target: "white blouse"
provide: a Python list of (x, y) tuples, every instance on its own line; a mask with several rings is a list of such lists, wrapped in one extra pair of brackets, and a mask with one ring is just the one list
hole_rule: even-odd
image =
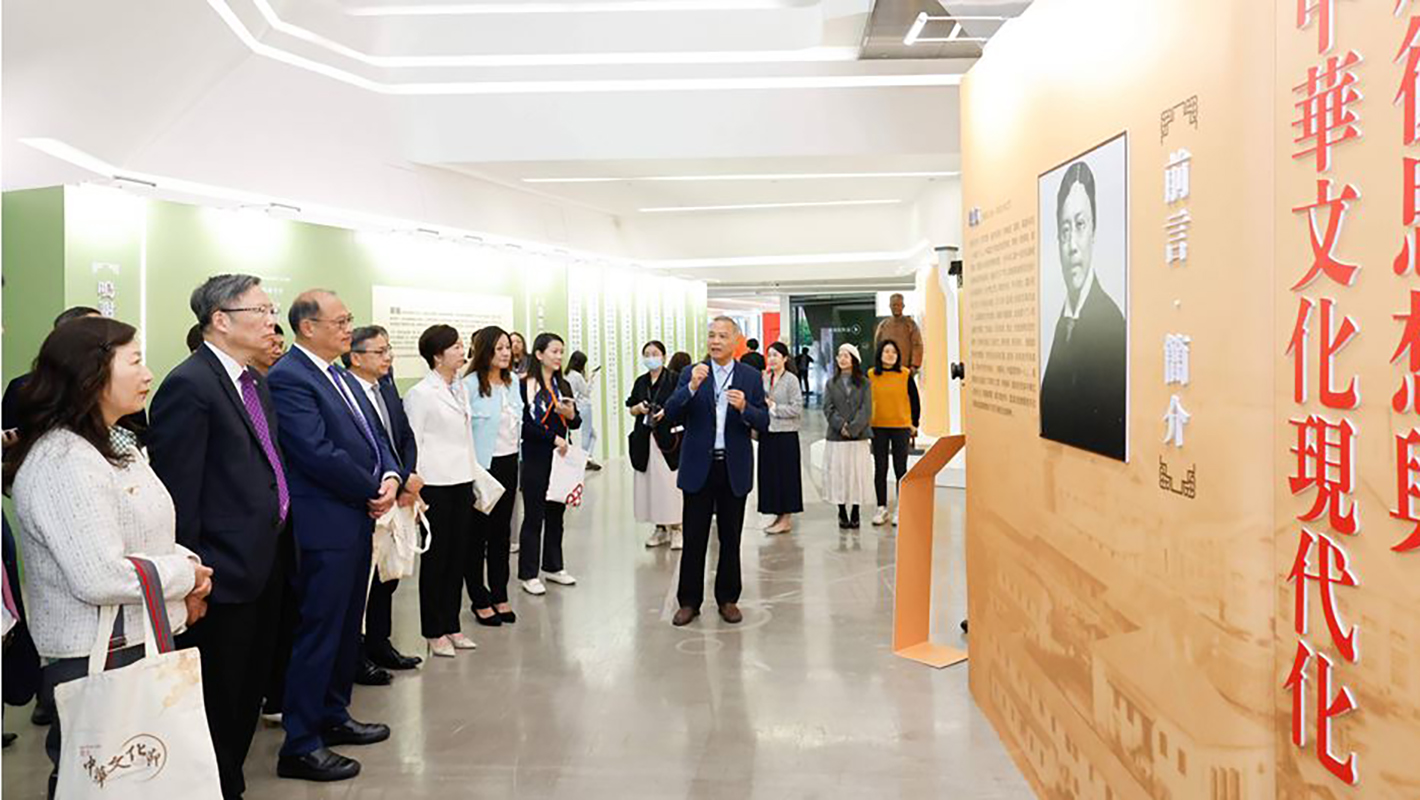
[(501, 387), (502, 395), (501, 414), (497, 442), (495, 449), (494, 457), (500, 457), (515, 455), (519, 452), (522, 426), (522, 416), (520, 411), (511, 401), (513, 394), (517, 390), (516, 386), (510, 384), (505, 387)]

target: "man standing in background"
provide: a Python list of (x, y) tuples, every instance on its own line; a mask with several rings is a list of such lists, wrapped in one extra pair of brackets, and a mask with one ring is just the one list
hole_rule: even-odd
[(879, 323), (875, 336), (875, 351), (886, 340), (891, 340), (896, 344), (902, 357), (901, 363), (909, 367), (914, 376), (920, 371), (923, 361), (924, 348), (921, 330), (913, 318), (904, 314), (905, 300), (903, 293), (894, 293), (890, 299), (890, 307), (892, 315)]
[(291, 547), (289, 524), (290, 495), (281, 455), (276, 446), (279, 429), (265, 381), (251, 365), (269, 350), (276, 310), (257, 278), (249, 275), (217, 275), (193, 291), (190, 302), (204, 341), (166, 377), (153, 398), (148, 443), (151, 465), (171, 494), (176, 512), (177, 541), (199, 555), (215, 571), (207, 615), (179, 639), (184, 646), (197, 646), (202, 655), (204, 701), (217, 759), (224, 799), (241, 798), (245, 789), (243, 766), (255, 731), (270, 664), (274, 658), (282, 597), (287, 581), (283, 551)]
[[(387, 332), (383, 327), (371, 325), (356, 329), (352, 335), (351, 350), (343, 359), (362, 391), (375, 409), (380, 423), (379, 432), (385, 435), (398, 465), (409, 477), (397, 497), (397, 504), (407, 507), (416, 501), (424, 481), (412, 472), (417, 462), (417, 446), (402, 403), (392, 380), (387, 380), (394, 359)], [(398, 580), (383, 582), (376, 575), (367, 602), (362, 661), (355, 681), (364, 685), (384, 685), (393, 680), (386, 670), (409, 670), (419, 665), (423, 659), (403, 655), (392, 645), (392, 598), (399, 584)]]

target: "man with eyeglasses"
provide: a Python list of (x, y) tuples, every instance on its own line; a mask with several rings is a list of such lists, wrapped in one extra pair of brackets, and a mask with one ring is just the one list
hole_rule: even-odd
[(366, 600), (375, 520), (391, 509), (408, 474), (378, 430), (381, 423), (375, 407), (351, 375), (335, 363), (351, 348), (353, 317), (339, 297), (326, 290), (309, 290), (296, 298), (287, 315), (296, 343), (267, 376), (281, 428), (281, 443), (290, 467), (293, 531), (299, 551), (297, 589), (301, 608), (288, 674), (282, 721), (287, 735), (276, 767), (280, 777), (316, 781), (346, 780), (359, 774), (360, 762), (329, 750), (333, 746), (374, 744), (390, 738), (388, 725), (357, 722), (347, 710), (360, 657), (360, 631)]
[(165, 378), (152, 400), (148, 446), (151, 463), (172, 497), (176, 512), (177, 540), (194, 551), (215, 571), (206, 615), (178, 640), (180, 645), (197, 647), (202, 653), (204, 695), (224, 799), (240, 798), (244, 791), (243, 766), (255, 731), (270, 665), (276, 657), (278, 621), (291, 561), (290, 490), (285, 462), (278, 446), (278, 422), (264, 378), (252, 367), (269, 349), (277, 310), (255, 276), (226, 274), (212, 277), (192, 292), (190, 302), (203, 342)]
[[(406, 470), (412, 470), (417, 461), (417, 449), (414, 434), (406, 417), (402, 401), (390, 376), (393, 357), (387, 331), (382, 326), (372, 325), (358, 328), (352, 333), (351, 350), (342, 359), (361, 390), (375, 408), (379, 421), (377, 432), (385, 436), (398, 463)], [(403, 655), (392, 645), (392, 597), (399, 584), (398, 580), (383, 582), (376, 575), (367, 600), (363, 651), (355, 682), (365, 685), (388, 685), (393, 678), (387, 670), (407, 670), (417, 667), (423, 659)], [(412, 471), (397, 498), (397, 504), (408, 507), (414, 503), (423, 484), (422, 479)]]

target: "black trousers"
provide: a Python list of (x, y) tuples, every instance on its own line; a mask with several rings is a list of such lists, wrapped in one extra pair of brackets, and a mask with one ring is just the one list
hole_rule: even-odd
[[(279, 554), (262, 594), (250, 603), (209, 603), (206, 616), (176, 640), (179, 647), (195, 647), (201, 652), (204, 702), (220, 775), (223, 796), (229, 800), (242, 797), (245, 790), (243, 769), (258, 722), (278, 641), (279, 625), (287, 578), (282, 558)], [(290, 532), (283, 532), (278, 554), (291, 546)]]
[(392, 633), (392, 602), (393, 596), (399, 585), (399, 580), (383, 582), (376, 573), (367, 601), (365, 627), (365, 646), (367, 650), (388, 644)]
[[(489, 471), (506, 490), (489, 516), (475, 512), (475, 524), (481, 530), (469, 554), (465, 581), (472, 608), (477, 610), (508, 602), (508, 585), (510, 577), (510, 539), (509, 532), (518, 489), (519, 455), (515, 454), (493, 458)], [(485, 561), (487, 580), (484, 584)]]
[(524, 506), (520, 543), (518, 576), (520, 580), (530, 580), (538, 577), (539, 567), (546, 572), (558, 572), (564, 569), (562, 542), (564, 529), (565, 504), (547, 501), (546, 496), (550, 478), (552, 460), (550, 452), (545, 458), (538, 454), (525, 456), (522, 467), (522, 483)]
[(283, 711), (286, 686), (286, 676), (294, 644), (296, 630), (299, 620), (300, 606), (295, 584), (297, 570), (294, 539), (291, 544), (278, 549), (278, 559), (283, 566), (286, 574), (279, 611), (276, 622), (276, 639), (267, 682), (263, 713), (279, 714)]
[(885, 507), (888, 503), (888, 490), (887, 481), (889, 452), (891, 451), (892, 465), (896, 478), (899, 483), (907, 472), (907, 468), (911, 433), (910, 429), (890, 428), (873, 428), (872, 448), (875, 466), (875, 488), (878, 507)]
[(467, 551), (475, 534), (475, 530), (472, 483), (464, 483), (450, 486), (425, 486), (422, 494), (429, 507), (427, 511), (431, 539), (428, 551), (421, 557), (419, 580), (422, 634), (428, 640), (461, 632), (459, 617), (462, 604), (462, 588), (468, 556)]
[[(49, 708), (55, 708), (54, 692), (55, 686), (88, 676), (88, 656), (56, 660), (42, 667), (40, 684), (37, 701), (45, 703)], [(58, 769), (62, 746), (61, 722), (57, 712), (45, 738), (45, 748), (53, 766), (48, 784), (47, 797), (53, 800), (57, 789)], [(145, 646), (141, 644), (109, 652), (105, 670), (129, 666), (145, 657)]]
[(717, 604), (738, 602), (742, 590), (740, 546), (747, 497), (736, 496), (731, 488), (726, 461), (716, 460), (712, 464), (706, 484), (700, 492), (684, 494), (683, 542), (677, 598), (681, 607), (697, 608), (703, 603), (705, 570), (712, 516), (718, 520), (719, 556), (714, 587)]

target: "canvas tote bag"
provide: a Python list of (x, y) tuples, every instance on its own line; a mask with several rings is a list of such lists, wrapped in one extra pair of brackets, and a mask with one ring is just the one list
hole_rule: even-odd
[(126, 667), (104, 671), (110, 636), (121, 607), (107, 606), (100, 608), (98, 633), (89, 658), (89, 676), (56, 686), (55, 697), (62, 728), (62, 747), (56, 797), (66, 800), (155, 800), (162, 797), (189, 800), (221, 800), (219, 774), (204, 707), (200, 653), (195, 649), (175, 650), (157, 570), (150, 560), (129, 557), (139, 574), (149, 631), (145, 638), (146, 657)]
[(422, 500), (416, 500), (412, 506), (402, 507), (397, 504), (376, 522), (373, 543), (373, 569), (377, 568), (379, 580), (385, 582), (413, 576), (418, 557), (428, 551), (432, 536), (427, 537), (421, 547), (420, 525), (430, 531), (425, 512), (428, 507)]

